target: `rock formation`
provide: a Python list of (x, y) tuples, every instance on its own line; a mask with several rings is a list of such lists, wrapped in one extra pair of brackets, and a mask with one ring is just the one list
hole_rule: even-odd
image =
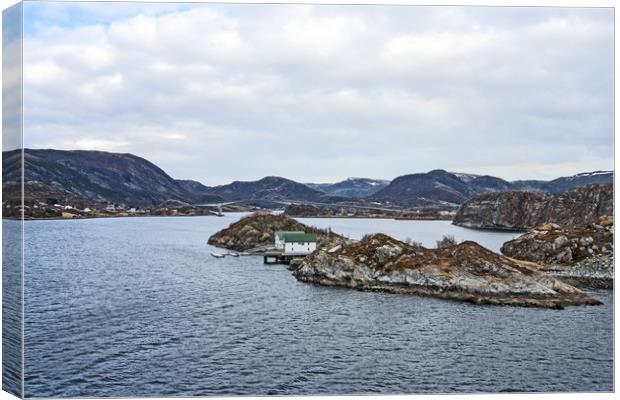
[(613, 284), (613, 253), (614, 249), (613, 232), (613, 217), (602, 217), (596, 223), (569, 225), (562, 227), (549, 223), (530, 230), (525, 234), (505, 243), (500, 250), (504, 255), (516, 259), (534, 262), (539, 264), (538, 268), (559, 277), (566, 278), (573, 284), (611, 288)]
[(303, 231), (317, 233), (317, 248), (330, 248), (348, 242), (349, 240), (328, 230), (321, 229), (305, 225), (293, 219), (281, 214), (278, 215), (269, 213), (260, 212), (249, 215), (232, 224), (227, 228), (216, 233), (209, 238), (208, 244), (237, 251), (259, 250), (273, 247), (274, 243), (274, 235), (276, 231)]
[(559, 225), (578, 224), (593, 222), (605, 215), (613, 215), (613, 186), (606, 184), (595, 184), (582, 188), (574, 189), (561, 195), (553, 196), (543, 195), (538, 193), (509, 191), (505, 192), (485, 193), (474, 197), (463, 204), (457, 212), (453, 221), (455, 225), (471, 228), (523, 231), (547, 223), (554, 223)]
[(601, 303), (579, 290), (544, 273), (517, 263), (503, 256), (492, 252), (473, 242), (467, 242), (441, 249), (428, 249), (417, 246), (412, 246), (382, 234), (364, 237), (359, 243), (347, 245), (334, 252), (317, 251), (291, 264), (294, 276), (301, 281), (330, 286), (339, 286), (363, 290), (387, 291), (397, 293), (409, 293), (470, 302), (477, 304), (491, 304), (559, 308), (570, 305), (597, 304)]

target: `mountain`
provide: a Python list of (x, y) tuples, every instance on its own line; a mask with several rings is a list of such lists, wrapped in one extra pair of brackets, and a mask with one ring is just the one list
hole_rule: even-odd
[(309, 187), (303, 184), (281, 177), (269, 176), (256, 181), (235, 181), (226, 185), (211, 187), (210, 192), (223, 198), (228, 201), (245, 200), (253, 200), (286, 201), (291, 200), (312, 202), (331, 203), (347, 199), (328, 195), (318, 190)]
[(387, 186), (367, 198), (368, 200), (382, 202), (387, 202), (411, 206), (446, 205), (459, 205), (479, 191), (469, 183), (464, 181), (455, 174), (442, 170), (434, 170), (427, 173), (420, 173), (401, 176), (396, 178)]
[[(170, 199), (186, 201), (192, 201), (192, 194), (183, 188), (180, 184), (151, 162), (131, 154), (122, 154), (97, 151), (73, 151), (24, 149), (24, 181), (29, 182), (37, 181), (58, 188), (75, 196), (102, 202), (122, 203), (129, 205), (154, 205)], [(21, 180), (21, 164), (20, 150), (3, 152), (3, 183)]]
[(458, 210), (452, 222), (456, 225), (470, 228), (508, 230), (525, 230), (548, 223), (554, 223), (560, 225), (582, 224), (596, 222), (600, 217), (613, 215), (613, 186), (609, 184), (593, 184), (588, 186), (574, 189), (559, 195), (547, 195), (533, 192), (509, 191), (479, 194), (465, 202)]
[[(333, 184), (313, 184), (305, 185), (285, 178), (271, 176), (255, 181), (248, 182), (236, 181), (226, 185), (210, 187), (193, 180), (175, 180), (151, 162), (131, 154), (122, 154), (97, 151), (73, 151), (24, 149), (25, 182), (39, 182), (77, 197), (104, 203), (110, 202), (134, 206), (147, 206), (159, 204), (167, 200), (175, 200), (191, 203), (211, 203), (244, 200), (255, 200), (263, 205), (278, 206), (278, 202), (291, 201), (332, 204), (342, 202), (353, 204), (368, 205), (368, 201), (411, 207), (456, 207), (478, 193), (512, 190), (532, 191), (548, 194), (558, 194), (575, 187), (580, 187), (593, 183), (613, 183), (613, 171), (598, 171), (560, 178), (550, 181), (533, 180), (509, 182), (494, 176), (453, 173), (442, 170), (400, 176), (391, 182), (362, 178), (352, 178)], [(21, 159), (19, 151), (3, 152), (3, 182), (18, 182), (21, 176)], [(35, 193), (43, 193), (40, 186)]]
[(476, 192), (492, 192), (508, 190), (512, 189), (512, 184), (500, 178), (499, 178), (486, 175), (482, 176), (478, 176), (472, 179), (467, 182)]
[(614, 171), (596, 171), (581, 173), (571, 176), (558, 178), (550, 181), (532, 180), (512, 181), (512, 189), (517, 190), (532, 191), (550, 194), (560, 194), (574, 188), (583, 187), (588, 185), (597, 183), (604, 184), (613, 184), (614, 175)]
[(175, 180), (183, 189), (191, 194), (194, 201), (198, 203), (220, 203), (225, 201), (225, 199), (211, 192), (212, 188), (208, 187), (197, 181), (191, 180)]
[(543, 194), (560, 194), (574, 188), (583, 187), (594, 183), (609, 184), (613, 183), (613, 171), (598, 171), (578, 174), (573, 176), (558, 178), (552, 181), (532, 180), (524, 180), (511, 182), (492, 176), (449, 172), (442, 170), (434, 170), (427, 173), (421, 173), (401, 176), (393, 180), (388, 186), (365, 198), (372, 201), (387, 202), (409, 206), (457, 206), (476, 194), (489, 192), (512, 191), (520, 191), (535, 192)]
[(327, 183), (317, 184), (313, 183), (305, 184), (310, 188), (321, 191), (327, 194), (334, 196), (357, 198), (361, 198), (369, 196), (386, 187), (390, 182), (386, 180), (379, 180), (364, 178), (349, 178), (343, 181), (331, 184)]
[(607, 184), (613, 184), (614, 176), (614, 171), (595, 171), (593, 172), (582, 173), (567, 177), (562, 177), (548, 182), (546, 192), (552, 194), (560, 194), (574, 188), (583, 187), (594, 183)]

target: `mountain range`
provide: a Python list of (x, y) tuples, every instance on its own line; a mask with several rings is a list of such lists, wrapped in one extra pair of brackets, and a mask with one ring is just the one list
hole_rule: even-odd
[[(391, 181), (362, 178), (351, 178), (335, 183), (316, 183), (304, 184), (281, 177), (269, 176), (256, 181), (236, 181), (226, 185), (208, 186), (196, 181), (174, 179), (154, 164), (136, 155), (91, 151), (75, 151), (32, 149), (24, 149), (24, 182), (37, 182), (37, 193), (42, 193), (42, 187), (49, 186), (50, 192), (61, 190), (76, 197), (101, 202), (118, 203), (133, 206), (150, 206), (169, 200), (176, 200), (194, 203), (215, 203), (241, 200), (279, 202), (291, 201), (336, 204), (344, 202), (358, 204), (378, 203), (411, 207), (451, 207), (461, 204), (478, 193), (514, 190), (558, 194), (572, 188), (584, 186), (593, 183), (613, 183), (613, 171), (598, 171), (559, 178), (551, 181), (527, 180), (510, 182), (493, 176), (456, 173), (440, 170), (400, 176)], [(20, 150), (3, 152), (3, 193), (6, 199), (20, 194), (12, 193), (18, 186), (7, 184), (21, 180), (21, 163)]]
[(333, 196), (337, 196), (355, 198), (362, 198), (370, 196), (382, 189), (386, 187), (390, 184), (390, 180), (381, 180), (365, 178), (349, 178), (343, 181), (335, 183), (306, 183), (306, 186), (315, 189)]

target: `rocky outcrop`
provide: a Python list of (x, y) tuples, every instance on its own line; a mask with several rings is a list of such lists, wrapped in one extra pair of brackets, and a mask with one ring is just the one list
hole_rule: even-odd
[(501, 252), (510, 257), (530, 261), (552, 264), (568, 265), (596, 255), (613, 255), (613, 219), (609, 217), (603, 217), (596, 223), (588, 224), (570, 225), (563, 227), (550, 223), (537, 227), (518, 237), (503, 244)]
[(211, 245), (237, 251), (264, 250), (274, 246), (274, 235), (276, 231), (304, 231), (317, 234), (317, 248), (331, 248), (350, 241), (346, 238), (330, 231), (308, 226), (284, 215), (280, 214), (279, 215), (261, 212), (247, 216), (232, 224), (227, 228), (216, 233), (209, 238), (208, 243)]
[(591, 286), (612, 288), (613, 284), (613, 254), (614, 250), (613, 229), (613, 219), (609, 217), (602, 217), (595, 223), (571, 225), (563, 227), (549, 223), (530, 230), (525, 234), (505, 243), (500, 250), (504, 255), (516, 259), (534, 262), (538, 264), (538, 268), (562, 279), (568, 278), (571, 283), (581, 286)]
[(582, 188), (574, 189), (559, 196), (550, 196), (537, 193), (512, 191), (480, 194), (474, 197), (463, 204), (456, 213), (453, 221), (455, 225), (471, 228), (523, 231), (547, 223), (554, 223), (559, 225), (580, 224), (593, 222), (605, 215), (613, 215), (613, 186), (605, 184), (596, 184)]
[(558, 308), (571, 305), (600, 304), (600, 302), (590, 297), (578, 289), (533, 268), (521, 265), (501, 255), (492, 252), (473, 242), (467, 242), (441, 249), (429, 249), (404, 243), (383, 234), (377, 234), (366, 237), (357, 243), (348, 245), (335, 252), (318, 251), (290, 265), (295, 277), (301, 281), (330, 286), (339, 286), (362, 290), (385, 291), (396, 293), (409, 293), (470, 302), (477, 304), (490, 304)]

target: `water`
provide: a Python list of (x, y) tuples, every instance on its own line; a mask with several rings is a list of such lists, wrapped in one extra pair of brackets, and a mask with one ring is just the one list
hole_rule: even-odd
[(22, 232), (23, 222), (3, 219), (2, 224), (2, 294), (3, 298), (2, 309), (2, 389), (18, 397), (22, 395), (22, 373), (23, 369), (22, 358), (22, 340), (23, 336), (22, 325), (22, 277), (22, 269), (21, 256), (23, 252), (22, 243)]
[(411, 239), (420, 243), (424, 246), (431, 248), (436, 246), (436, 242), (446, 235), (454, 236), (457, 241), (472, 240), (489, 249), (498, 252), (504, 242), (509, 241), (521, 234), (513, 232), (498, 232), (467, 229), (452, 225), (451, 221), (422, 221), (378, 219), (312, 218), (296, 218), (302, 223), (323, 228), (330, 228), (335, 232), (345, 235), (350, 238), (360, 240), (364, 234), (380, 232), (385, 233), (399, 240)]
[[(297, 282), (283, 266), (264, 266), (260, 257), (214, 259), (208, 255), (216, 249), (205, 244), (210, 235), (238, 218), (238, 214), (224, 217), (132, 218), (26, 222), (25, 229), (26, 247), (26, 393), (27, 397), (74, 396), (182, 396), (244, 394), (328, 394), (532, 391), (612, 391), (613, 375), (612, 291), (591, 292), (606, 305), (552, 310), (473, 305), (438, 299), (320, 287)], [(379, 229), (398, 237), (409, 236), (430, 245), (450, 231), (458, 238), (473, 238), (496, 250), (506, 234), (462, 230), (443, 222), (370, 220), (311, 220), (317, 225), (339, 228), (353, 237)]]

